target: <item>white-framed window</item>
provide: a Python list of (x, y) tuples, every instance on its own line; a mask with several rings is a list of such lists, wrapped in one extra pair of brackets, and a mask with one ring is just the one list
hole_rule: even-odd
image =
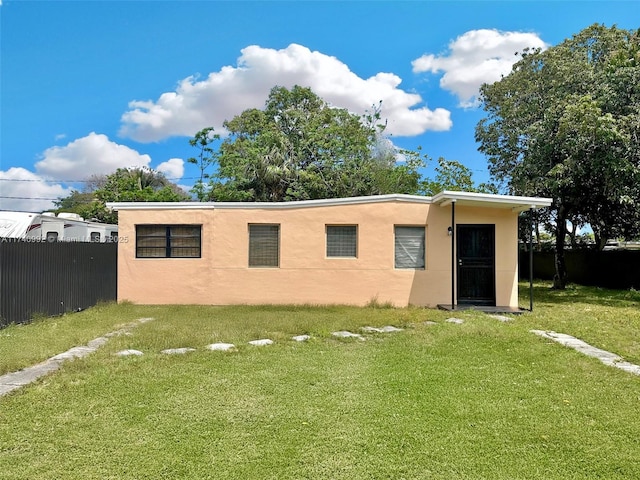
[(357, 257), (357, 225), (326, 225), (326, 257), (352, 258)]
[(402, 269), (425, 269), (425, 226), (395, 226), (395, 268)]
[(100, 242), (101, 240), (101, 236), (99, 232), (91, 232), (90, 235), (90, 241), (95, 243), (96, 242)]
[(268, 267), (275, 268), (279, 267), (279, 261), (280, 253), (279, 249), (280, 243), (280, 224), (249, 224), (249, 257), (248, 261), (249, 267)]
[(201, 258), (201, 225), (136, 225), (136, 258)]

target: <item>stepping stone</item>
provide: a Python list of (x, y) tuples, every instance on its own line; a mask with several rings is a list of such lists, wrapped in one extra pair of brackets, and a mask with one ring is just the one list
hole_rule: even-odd
[(57, 361), (52, 361), (50, 359), (37, 365), (31, 366), (19, 371), (6, 374), (0, 376), (0, 397), (14, 390), (26, 385), (51, 372), (55, 371), (60, 367), (61, 363)]
[(70, 360), (76, 358), (82, 358), (95, 351), (97, 347), (94, 348), (86, 346), (80, 346), (76, 347), (73, 347), (65, 352), (54, 356), (50, 358), (50, 360), (57, 361)]
[(598, 359), (606, 364), (612, 365), (623, 360), (620, 356), (604, 350), (599, 349), (590, 345), (585, 342), (567, 334), (558, 333), (551, 331), (547, 331), (531, 330), (531, 332), (555, 341), (563, 345), (574, 349), (584, 354)]
[(215, 343), (207, 346), (206, 348), (213, 351), (229, 351), (235, 349), (235, 345), (234, 344), (226, 343)]
[(513, 318), (505, 316), (499, 315), (489, 315), (490, 317), (495, 319), (501, 322), (509, 322), (513, 320)]
[(621, 357), (611, 352), (600, 349), (570, 335), (559, 333), (552, 331), (530, 330), (530, 332), (540, 336), (554, 341), (577, 351), (583, 354), (598, 359), (605, 365), (615, 367), (636, 375), (640, 375), (640, 366), (626, 361)]
[(115, 355), (120, 356), (142, 356), (143, 352), (133, 349), (126, 349), (128, 350), (123, 350), (116, 353)]
[(361, 340), (365, 340), (363, 336), (359, 334), (357, 334), (347, 331), (335, 331), (337, 332), (332, 332), (332, 335), (337, 337), (344, 338), (357, 338)]
[(270, 345), (274, 343), (273, 340), (269, 339), (257, 339), (259, 340), (255, 340), (248, 342), (250, 345), (259, 346), (265, 346)]
[(464, 320), (457, 318), (449, 318), (445, 320), (448, 323), (459, 324), (463, 324), (464, 322)]
[(292, 341), (293, 340), (297, 342), (303, 342), (307, 341), (312, 337), (309, 335), (303, 334), (305, 335), (299, 335), (292, 337)]
[(437, 325), (437, 322), (431, 321), (427, 321), (423, 322), (423, 326), (424, 325), (428, 326)]
[(162, 354), (185, 354), (189, 352), (195, 351), (195, 348), (183, 347), (182, 348), (178, 348), (166, 349), (161, 351)]
[(361, 327), (361, 329), (363, 332), (370, 333), (382, 333), (382, 329), (380, 328), (368, 326), (364, 326), (366, 327)]
[(99, 337), (90, 341), (87, 343), (87, 347), (91, 348), (96, 349), (108, 342), (108, 338), (106, 336), (104, 337)]
[(618, 362), (613, 365), (614, 366), (629, 373), (635, 374), (636, 375), (640, 375), (640, 366), (635, 364), (631, 364), (630, 362), (622, 361), (623, 362)]
[(404, 329), (392, 326), (386, 326), (381, 328), (383, 334), (384, 333), (391, 333), (403, 331)]
[[(16, 372), (0, 375), (0, 397), (16, 389), (28, 384), (45, 375), (58, 369), (63, 362), (87, 356), (102, 346), (113, 336), (124, 334), (130, 335), (132, 334), (125, 329), (137, 327), (138, 322), (134, 322), (125, 326), (125, 328), (107, 333), (88, 342), (87, 345), (73, 347), (66, 351), (50, 358), (34, 366), (28, 367)], [(137, 350), (124, 350), (115, 354), (120, 356), (135, 355), (143, 355), (143, 353)], [(141, 319), (147, 321), (154, 319)]]
[(104, 336), (108, 338), (118, 336), (124, 335), (127, 336), (133, 336), (133, 333), (130, 332), (123, 329), (121, 329), (116, 331), (110, 332), (104, 335)]
[(379, 328), (375, 327), (366, 326), (361, 328), (362, 331), (369, 333), (389, 333), (402, 331), (403, 329), (392, 326), (387, 326)]

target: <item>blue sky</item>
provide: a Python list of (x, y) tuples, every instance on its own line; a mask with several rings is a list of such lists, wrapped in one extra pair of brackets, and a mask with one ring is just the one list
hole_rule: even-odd
[(640, 27), (640, 12), (635, 1), (502, 1), (421, 1), (289, 1), (51, 1), (1, 0), (0, 9), (0, 210), (42, 211), (52, 206), (51, 200), (67, 194), (91, 174), (110, 173), (119, 167), (146, 165), (162, 171), (180, 185), (191, 186), (198, 172), (184, 160), (196, 153), (187, 141), (199, 129), (212, 125), (223, 134), (222, 123), (248, 108), (263, 106), (271, 86), (305, 84), (333, 105), (359, 113), (381, 100), (391, 142), (400, 147), (414, 149), (420, 146), (434, 161), (424, 174), (430, 176), (437, 157), (458, 160), (471, 169), (477, 182), (488, 180), (487, 165), (474, 140), (474, 126), (484, 116), (474, 100), (480, 83), (495, 81), (518, 58), (513, 54), (527, 46), (552, 46), (596, 22), (628, 29)]

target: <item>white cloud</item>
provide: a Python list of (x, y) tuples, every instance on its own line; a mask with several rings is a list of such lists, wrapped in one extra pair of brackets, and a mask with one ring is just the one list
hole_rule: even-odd
[(160, 163), (157, 167), (156, 170), (164, 174), (169, 179), (173, 181), (181, 178), (184, 174), (184, 160), (177, 158), (173, 158), (165, 162)]
[(106, 135), (91, 132), (89, 135), (75, 140), (64, 146), (53, 146), (43, 152), (43, 159), (35, 164), (37, 173), (53, 180), (83, 180), (95, 174), (106, 174), (113, 173), (118, 167), (131, 167), (148, 166), (151, 160), (150, 155), (142, 154), (126, 146), (110, 141)]
[(546, 44), (536, 34), (519, 32), (501, 32), (497, 30), (482, 29), (469, 31), (460, 36), (449, 44), (449, 53), (441, 55), (426, 54), (412, 62), (414, 73), (429, 72), (435, 74), (445, 72), (440, 81), (440, 86), (456, 95), (460, 102), (460, 106), (473, 106), (476, 102), (480, 86), (484, 83), (493, 83), (509, 73), (513, 64), (520, 58), (515, 52), (521, 53), (526, 48), (546, 48)]
[[(14, 167), (6, 171), (0, 171), (0, 210), (10, 210), (40, 212), (54, 207), (53, 201), (61, 197), (69, 196), (73, 187), (66, 187), (60, 184), (84, 180), (95, 174), (109, 174), (121, 167), (134, 167), (149, 166), (151, 158), (123, 145), (110, 141), (107, 136), (93, 132), (86, 136), (73, 141), (62, 147), (56, 146), (49, 148), (42, 153), (43, 159), (35, 164), (36, 172)], [(184, 160), (177, 158), (173, 158), (158, 165), (157, 170), (164, 173), (169, 179), (178, 179), (184, 176)]]
[(2, 193), (0, 196), (0, 210), (11, 210), (20, 211), (41, 212), (54, 207), (53, 200), (70, 194), (71, 188), (65, 188), (59, 184), (52, 184), (46, 181), (41, 177), (23, 168), (13, 167), (6, 171), (0, 171), (0, 190)]
[(272, 86), (278, 85), (290, 88), (295, 85), (309, 87), (330, 104), (361, 114), (382, 100), (383, 116), (388, 119), (387, 133), (402, 136), (418, 135), (428, 130), (442, 131), (450, 129), (452, 125), (449, 111), (442, 108), (429, 109), (418, 94), (407, 92), (399, 88), (402, 79), (393, 73), (379, 73), (365, 80), (351, 71), (348, 66), (336, 58), (294, 43), (284, 49), (276, 50), (253, 45), (242, 49), (236, 66), (226, 66), (202, 80), (191, 76), (180, 81), (175, 91), (163, 93), (156, 101), (133, 101), (129, 103), (130, 110), (123, 114), (120, 134), (143, 142), (152, 142), (172, 136), (191, 136), (204, 127), (213, 126), (222, 134), (222, 123), (249, 108), (262, 108)]

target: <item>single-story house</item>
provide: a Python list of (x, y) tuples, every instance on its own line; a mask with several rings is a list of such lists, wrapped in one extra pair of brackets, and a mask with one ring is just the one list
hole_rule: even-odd
[(118, 300), (146, 304), (338, 304), (365, 305), (371, 302), (388, 303), (398, 306), (496, 306), (518, 309), (518, 216), (523, 211), (549, 206), (552, 199), (445, 191), (431, 197), (394, 194), (388, 195), (275, 203), (215, 202), (140, 203), (136, 202), (108, 203), (119, 215), (118, 276)]

